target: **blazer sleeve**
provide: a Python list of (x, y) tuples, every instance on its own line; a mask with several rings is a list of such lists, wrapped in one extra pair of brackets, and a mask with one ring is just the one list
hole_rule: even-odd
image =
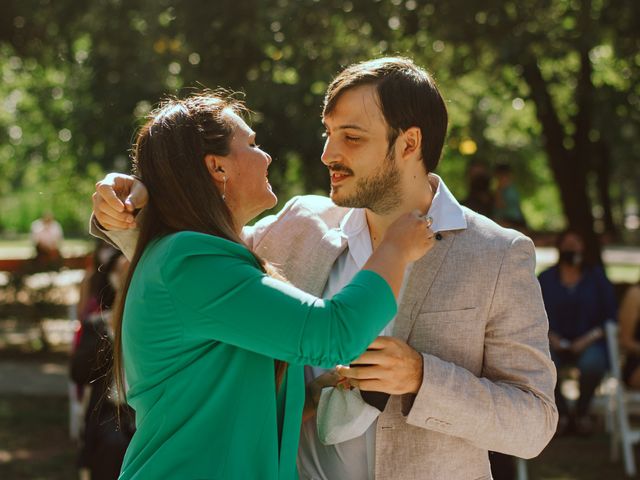
[(273, 225), (290, 211), (296, 203), (300, 197), (298, 195), (291, 198), (279, 212), (273, 215), (268, 215), (257, 222), (252, 226), (243, 227), (242, 236), (245, 243), (250, 250), (255, 251), (257, 247), (265, 236), (271, 229)]
[(548, 325), (538, 282), (535, 276), (535, 252), (532, 241), (521, 236), (514, 239), (503, 258), (495, 289), (485, 333), (483, 372), (480, 377), (461, 367), (428, 354), (423, 354), (424, 364), (423, 383), (408, 412), (407, 420), (409, 424), (462, 438), (481, 448), (529, 459), (539, 454), (555, 433), (558, 416), (553, 393), (556, 380), (556, 371), (549, 354)]
[[(89, 230), (91, 235), (101, 239), (118, 249), (123, 253), (128, 260), (132, 259), (134, 254), (139, 233), (139, 229), (133, 229), (118, 231), (112, 230), (114, 231), (105, 230), (99, 223), (92, 213), (90, 221), (90, 226)], [(138, 214), (141, 215), (142, 211)]]
[(302, 291), (284, 282), (264, 274), (248, 251), (237, 244), (233, 244), (234, 252), (213, 251), (209, 248), (203, 248), (195, 242), (174, 242), (162, 275), (171, 296), (178, 315), (184, 318), (186, 334), (204, 340), (216, 340), (294, 364), (307, 364), (331, 368), (338, 364), (348, 364), (362, 353), (395, 314), (397, 308), (395, 298), (387, 282), (373, 271), (362, 271), (356, 275), (351, 283), (331, 299), (323, 300)]

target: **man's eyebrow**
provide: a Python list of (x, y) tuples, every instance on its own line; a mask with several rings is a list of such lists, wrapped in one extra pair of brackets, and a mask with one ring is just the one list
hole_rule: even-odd
[[(356, 124), (345, 124), (336, 127), (335, 130), (342, 130), (349, 129), (358, 130), (364, 132), (368, 132), (368, 130)], [(324, 128), (328, 128), (327, 124), (323, 121)]]

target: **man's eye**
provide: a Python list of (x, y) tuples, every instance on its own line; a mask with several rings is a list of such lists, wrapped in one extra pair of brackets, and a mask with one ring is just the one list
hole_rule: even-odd
[(325, 133), (324, 131), (321, 135), (321, 137), (326, 139), (327, 138), (329, 137), (329, 133), (325, 131)]
[(352, 142), (356, 142), (360, 140), (360, 137), (348, 136), (349, 135), (345, 136), (346, 140)]

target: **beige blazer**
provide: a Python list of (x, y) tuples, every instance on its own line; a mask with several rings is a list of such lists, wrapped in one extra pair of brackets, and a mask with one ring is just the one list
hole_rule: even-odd
[[(393, 396), (377, 422), (375, 471), (377, 480), (405, 479), (462, 480), (491, 478), (487, 450), (493, 450), (525, 458), (537, 456), (553, 436), (558, 421), (553, 392), (557, 374), (549, 355), (547, 319), (535, 271), (535, 251), (531, 241), (517, 232), (502, 228), (484, 217), (465, 208), (468, 229), (442, 233), (442, 238), (430, 252), (414, 265), (405, 288), (394, 328), (394, 336), (405, 340), (424, 356), (424, 382), (417, 395)], [(246, 241), (257, 253), (276, 265), (294, 285), (316, 295), (321, 295), (334, 262), (348, 244), (338, 225), (348, 209), (337, 207), (326, 197), (306, 196), (293, 198), (278, 215), (267, 217), (245, 231)]]
[[(394, 336), (405, 340), (425, 357), (423, 384), (417, 395), (393, 396), (377, 422), (375, 473), (377, 480), (417, 479), (454, 480), (491, 479), (487, 450), (497, 451), (525, 458), (537, 456), (553, 436), (557, 421), (553, 392), (557, 374), (549, 355), (548, 324), (538, 283), (534, 272), (535, 254), (532, 241), (515, 231), (505, 229), (466, 208), (467, 229), (442, 233), (442, 238), (429, 253), (415, 264), (406, 285), (394, 327)], [(315, 295), (321, 296), (334, 262), (347, 245), (338, 225), (348, 210), (334, 205), (328, 198), (315, 196), (294, 197), (277, 215), (267, 217), (245, 231), (245, 240), (254, 251), (277, 266), (294, 285)], [(130, 256), (136, 237), (129, 231), (109, 235)]]

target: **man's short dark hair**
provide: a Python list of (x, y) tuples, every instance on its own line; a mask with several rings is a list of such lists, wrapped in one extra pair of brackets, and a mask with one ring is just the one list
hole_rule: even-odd
[(424, 70), (414, 64), (412, 60), (400, 57), (385, 57), (352, 65), (341, 71), (328, 87), (324, 102), (323, 116), (329, 115), (333, 110), (340, 96), (347, 90), (364, 85), (376, 85), (381, 110), (390, 129), (389, 136), (389, 148), (391, 148), (400, 132), (411, 127), (418, 127), (422, 134), (422, 159), (427, 173), (435, 170), (439, 162), (446, 134), (448, 117), (445, 103), (432, 77)]

